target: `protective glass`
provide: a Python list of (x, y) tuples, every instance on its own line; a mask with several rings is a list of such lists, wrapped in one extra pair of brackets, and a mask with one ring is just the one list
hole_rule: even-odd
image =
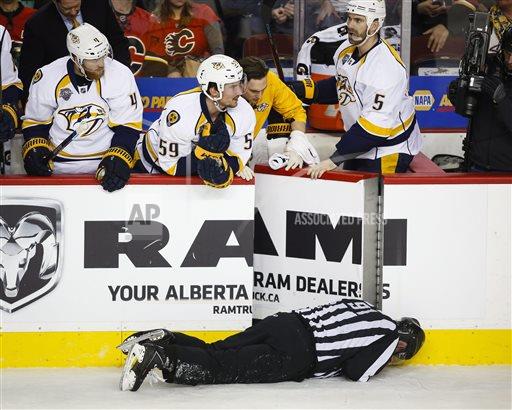
[(239, 81), (232, 83), (226, 84), (224, 87), (224, 91), (228, 90), (234, 94), (238, 94), (236, 93), (243, 94), (247, 89), (247, 83), (248, 83), (246, 74), (244, 72), (243, 78)]

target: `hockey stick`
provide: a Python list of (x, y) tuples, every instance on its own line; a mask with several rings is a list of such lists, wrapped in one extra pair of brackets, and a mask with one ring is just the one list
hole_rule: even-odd
[(87, 126), (89, 125), (90, 121), (84, 120), (86, 121), (81, 121), (78, 125), (76, 130), (74, 131), (67, 137), (57, 146), (53, 149), (46, 159), (47, 163), (53, 160), (64, 148), (70, 144), (72, 140), (85, 134), (87, 130)]
[(276, 46), (274, 42), (272, 34), (270, 29), (270, 25), (267, 23), (265, 26), (267, 37), (271, 50), (273, 58), (274, 64), (275, 64), (279, 79), (284, 82), (284, 74), (282, 66), (279, 57)]

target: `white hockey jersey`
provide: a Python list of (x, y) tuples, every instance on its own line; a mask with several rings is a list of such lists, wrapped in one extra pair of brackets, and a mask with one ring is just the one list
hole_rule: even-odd
[(408, 139), (396, 145), (374, 148), (357, 158), (375, 159), (394, 153), (403, 153), (414, 155), (418, 153), (421, 147), (421, 137), (418, 125), (415, 121), (415, 111), (412, 97), (408, 93), (408, 80), (404, 64), (396, 50), (385, 41), (381, 40), (361, 58), (352, 56), (357, 48), (347, 40), (340, 45), (334, 56), (334, 61), (336, 68), (336, 85), (339, 102), (339, 108), (347, 131), (357, 122), (365, 131), (373, 136), (389, 139), (397, 138), (407, 131), (412, 131)]
[(13, 60), (11, 53), (12, 43), (11, 37), (9, 33), (4, 26), (0, 25), (0, 40), (3, 36), (1, 51), (1, 83), (2, 89), (6, 89), (8, 87), (13, 85), (22, 90), (22, 84), (18, 76), (18, 72)]
[(29, 96), (23, 119), (23, 129), (25, 136), (33, 126), (35, 133), (39, 129), (43, 130), (45, 125), (49, 128), (49, 139), (52, 146), (57, 146), (77, 128), (80, 122), (86, 121), (88, 125), (85, 131), (60, 152), (54, 163), (54, 173), (95, 173), (103, 154), (110, 148), (115, 126), (124, 126), (140, 132), (142, 128), (142, 118), (143, 106), (134, 77), (129, 68), (110, 58), (106, 58), (104, 74), (99, 81), (94, 81), (88, 86), (79, 86), (73, 82), (68, 67), (69, 57), (63, 57), (38, 70), (35, 74), (29, 90)]
[[(201, 105), (201, 99), (206, 98), (199, 87), (176, 95), (168, 101), (159, 119), (153, 123), (147, 133), (138, 140), (137, 147), (138, 154), (142, 163), (149, 173), (161, 173), (155, 166), (159, 167), (162, 171), (170, 175), (176, 175), (177, 164), (180, 158), (187, 157), (192, 153), (204, 127), (208, 122), (208, 114), (205, 108), (205, 104)], [(231, 139), (227, 154), (238, 159), (239, 169), (243, 169), (251, 154), (253, 142), (253, 133), (256, 121), (253, 109), (245, 99), (239, 97), (237, 106), (233, 108), (228, 108), (225, 114), (225, 123)]]

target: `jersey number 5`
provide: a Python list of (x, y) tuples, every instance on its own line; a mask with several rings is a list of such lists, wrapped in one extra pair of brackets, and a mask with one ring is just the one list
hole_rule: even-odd
[(252, 149), (253, 141), (251, 133), (245, 135), (245, 143), (244, 147), (247, 151), (248, 150)]
[(159, 154), (162, 156), (177, 157), (178, 155), (178, 144), (165, 141), (161, 139), (159, 145)]
[(381, 94), (376, 94), (375, 97), (374, 101), (374, 105), (371, 107), (375, 110), (379, 110), (382, 108), (384, 101), (383, 101), (385, 96)]

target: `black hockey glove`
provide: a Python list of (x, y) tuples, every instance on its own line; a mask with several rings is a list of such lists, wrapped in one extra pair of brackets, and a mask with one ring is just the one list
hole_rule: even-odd
[(233, 172), (223, 157), (219, 158), (207, 157), (197, 162), (197, 170), (198, 174), (205, 184), (217, 188), (224, 188), (230, 185), (233, 179)]
[(124, 187), (130, 176), (133, 160), (131, 155), (125, 150), (121, 148), (114, 147), (109, 149), (98, 166), (96, 174), (96, 178), (102, 186), (105, 191), (112, 192), (118, 190)]
[(198, 159), (202, 159), (208, 156), (215, 157), (220, 157), (228, 148), (230, 144), (230, 136), (226, 126), (220, 117), (219, 117), (213, 125), (208, 124), (204, 127), (195, 149), (195, 154)]
[(23, 146), (22, 153), (25, 169), (28, 175), (35, 176), (48, 176), (52, 175), (53, 169), (53, 162), (48, 160), (51, 153), (49, 146), (49, 142), (46, 138), (36, 137), (28, 140)]
[(288, 87), (293, 91), (300, 100), (307, 104), (311, 104), (315, 102), (318, 92), (313, 81), (308, 78), (303, 80), (287, 82)]
[(14, 137), (16, 129), (18, 125), (18, 116), (15, 108), (10, 105), (6, 104), (2, 106), (0, 114), (0, 143), (6, 142)]
[(498, 104), (506, 98), (506, 92), (503, 83), (499, 77), (495, 76), (486, 76), (482, 82), (482, 92), (491, 98), (494, 102)]

